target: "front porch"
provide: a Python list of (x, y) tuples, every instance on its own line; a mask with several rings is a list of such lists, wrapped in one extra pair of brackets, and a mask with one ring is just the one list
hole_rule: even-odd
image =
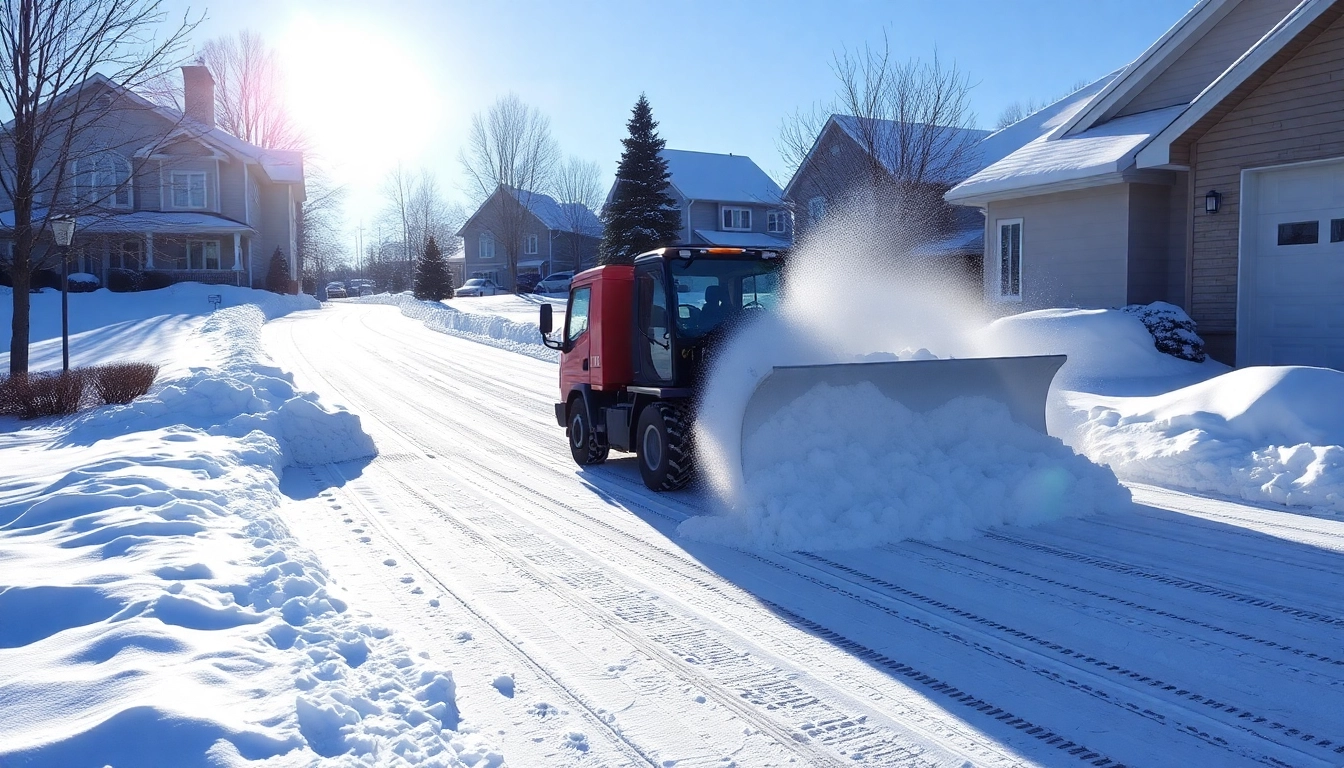
[(71, 271), (91, 274), (99, 278), (101, 285), (106, 286), (116, 271), (157, 275), (155, 283), (195, 282), (241, 286), (254, 286), (265, 281), (265, 268), (255, 269), (252, 256), (252, 242), (257, 232), (247, 225), (217, 216), (205, 214), (174, 214), (158, 213), (148, 216), (135, 214), (96, 219), (78, 228), (71, 250)]

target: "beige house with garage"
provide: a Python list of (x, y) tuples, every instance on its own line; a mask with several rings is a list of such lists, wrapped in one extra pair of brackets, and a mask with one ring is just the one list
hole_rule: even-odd
[(1236, 365), (1301, 364), (1344, 369), (1344, 0), (1202, 0), (1133, 63), (1002, 131), (1019, 139), (1022, 147), (948, 191), (948, 202), (981, 207), (986, 216), (984, 276), (985, 298), (1007, 312), (1051, 306), (1111, 307), (1162, 300), (1184, 307), (1196, 321), (1213, 357)]

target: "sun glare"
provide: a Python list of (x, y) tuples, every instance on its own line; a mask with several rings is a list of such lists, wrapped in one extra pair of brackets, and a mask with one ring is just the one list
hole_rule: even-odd
[(439, 102), (422, 63), (418, 62), (400, 46), (365, 23), (352, 20), (323, 19), (306, 15), (295, 18), (278, 46), (288, 79), (289, 103), (292, 114), (311, 138), (313, 151), (353, 180), (369, 180), (379, 176), (399, 159), (413, 157), (425, 149), (436, 127)]

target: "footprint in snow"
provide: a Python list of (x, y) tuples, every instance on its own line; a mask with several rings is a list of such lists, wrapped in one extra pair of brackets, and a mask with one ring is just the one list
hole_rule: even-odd
[(578, 731), (571, 731), (566, 736), (564, 745), (582, 752), (588, 751), (589, 745), (586, 734)]
[(528, 714), (531, 714), (543, 719), (560, 714), (559, 708), (546, 702), (538, 702), (529, 706), (527, 709)]
[[(368, 536), (361, 536), (357, 539), (362, 543), (369, 543), (372, 539)], [(385, 564), (392, 565), (395, 563), (390, 562), (385, 562)]]
[(383, 561), (383, 565), (391, 567), (397, 564), (396, 560), (392, 558), (388, 558)]
[(503, 695), (510, 698), (514, 697), (515, 683), (514, 678), (509, 674), (501, 674), (492, 681), (492, 685)]

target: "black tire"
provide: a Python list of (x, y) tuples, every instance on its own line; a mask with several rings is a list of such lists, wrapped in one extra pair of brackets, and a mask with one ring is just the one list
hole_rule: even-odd
[(569, 440), (572, 455), (577, 464), (581, 466), (601, 464), (608, 458), (609, 447), (598, 443), (593, 426), (583, 399), (577, 397), (570, 405), (567, 418), (568, 425), (566, 430)]
[(694, 458), (691, 411), (687, 406), (661, 401), (646, 406), (641, 413), (635, 435), (635, 447), (642, 478), (647, 487), (656, 491), (669, 491), (681, 489), (689, 483), (694, 473)]

